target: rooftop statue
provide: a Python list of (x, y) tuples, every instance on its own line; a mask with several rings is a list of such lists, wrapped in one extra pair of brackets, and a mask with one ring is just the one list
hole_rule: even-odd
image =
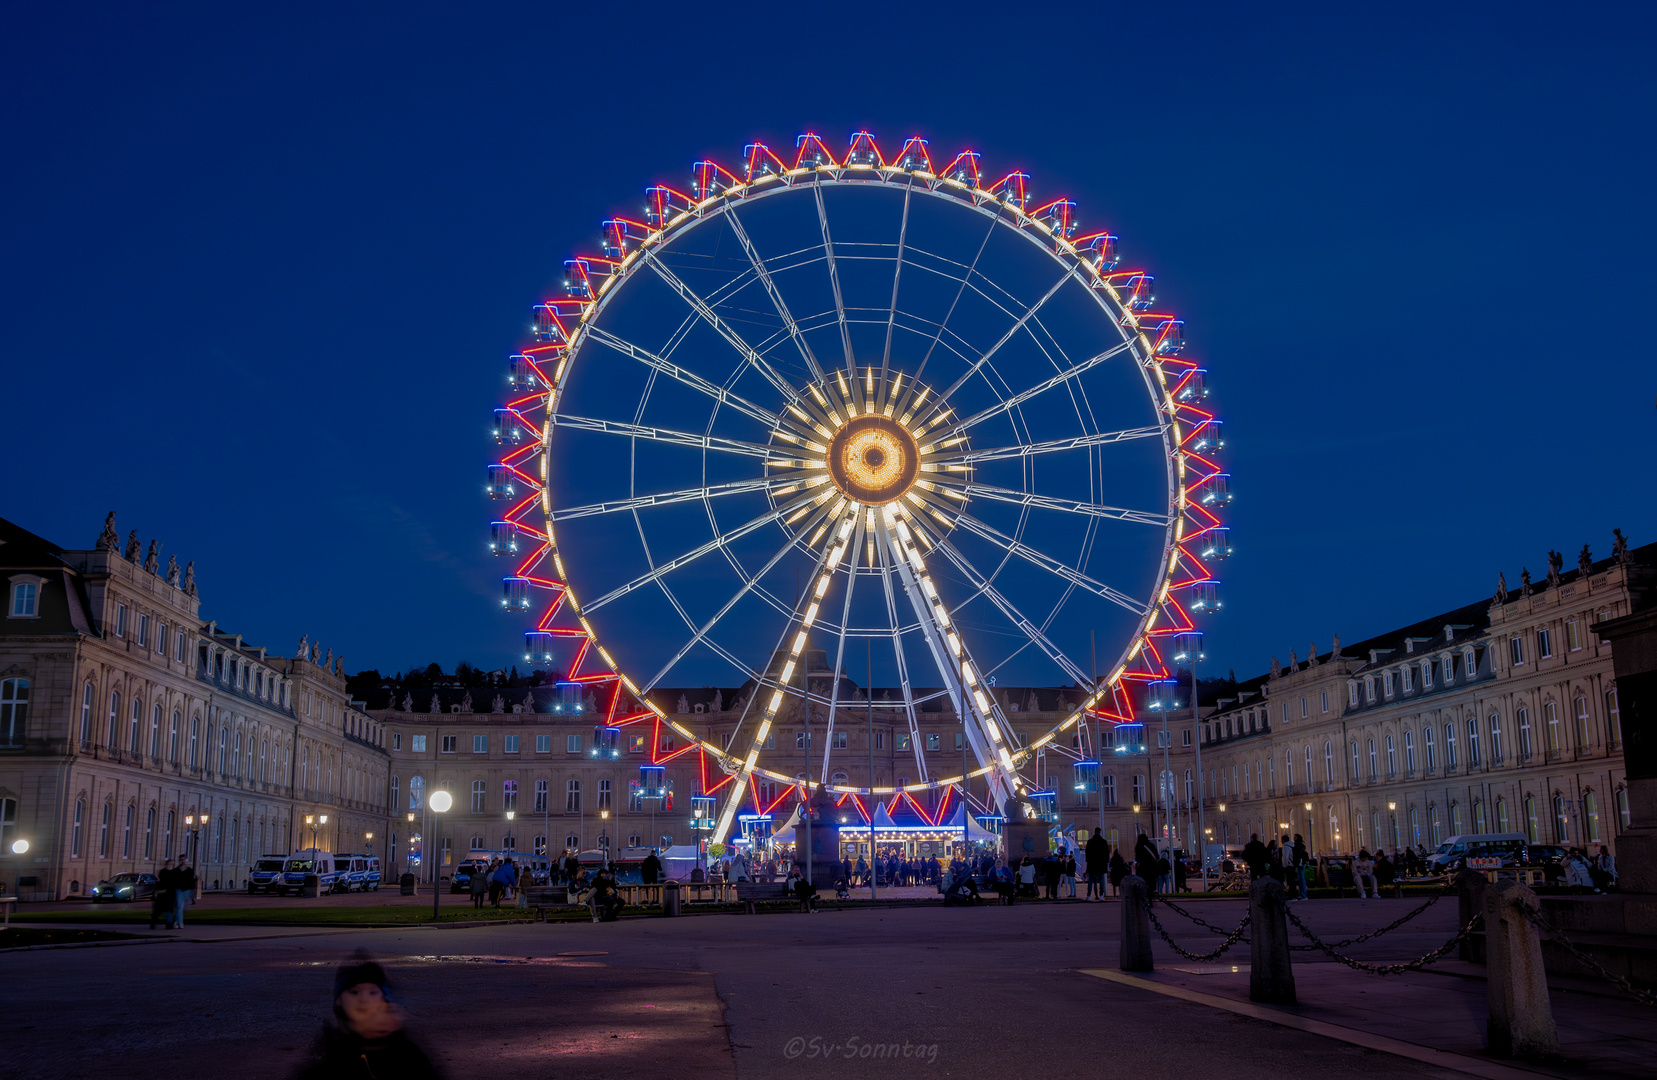
[(119, 538), (115, 526), (116, 512), (112, 510), (107, 514), (105, 522), (97, 544), (98, 550), (117, 551), (119, 544)]

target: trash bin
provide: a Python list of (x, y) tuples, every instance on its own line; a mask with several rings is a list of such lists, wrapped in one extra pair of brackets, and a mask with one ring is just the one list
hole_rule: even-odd
[(307, 874), (304, 878), (300, 890), (300, 898), (318, 898), (320, 891), (320, 880), (317, 874)]
[(680, 914), (681, 897), (680, 892), (680, 884), (676, 881), (668, 881), (662, 886), (663, 906), (663, 913), (664, 917), (676, 916)]
[(408, 896), (415, 895), (415, 887), (416, 881), (415, 876), (411, 873), (405, 873), (399, 878), (400, 890), (401, 895)]

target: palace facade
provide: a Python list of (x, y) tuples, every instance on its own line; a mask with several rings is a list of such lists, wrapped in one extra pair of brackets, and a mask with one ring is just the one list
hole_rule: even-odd
[(134, 532), (122, 551), (111, 514), (95, 547), (67, 550), (0, 518), (0, 575), (6, 578), (4, 618), (0, 618), (0, 879), (27, 901), (84, 895), (90, 885), (121, 872), (152, 872), (180, 854), (191, 854), (204, 888), (241, 888), (254, 858), (312, 844), (339, 852), (375, 848), (386, 832), (387, 757), (379, 724), (348, 698), (342, 662), (302, 644), (295, 657), (280, 657), (202, 619), (192, 563), (181, 571), (175, 558), (162, 568), (155, 540), (144, 554)]

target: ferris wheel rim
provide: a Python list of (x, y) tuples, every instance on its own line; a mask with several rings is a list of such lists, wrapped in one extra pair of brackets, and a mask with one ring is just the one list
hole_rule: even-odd
[[(619, 276), (607, 278), (578, 319), (576, 332), (570, 336), (556, 384), (549, 388), (548, 420), (541, 443), (541, 452), (550, 456), (558, 402), (590, 337), (605, 344), (597, 319), (613, 300), (625, 291), (627, 265), (650, 261), (649, 252), (660, 249), (704, 223), (728, 214), (727, 220), (736, 222), (735, 206), (796, 191), (803, 179), (812, 186), (820, 203), (824, 188), (839, 184), (878, 185), (904, 189), (907, 198), (917, 192), (947, 199), (956, 205), (974, 210), (990, 220), (992, 235), (997, 224), (1022, 234), (1044, 254), (1067, 267), (1059, 286), (1092, 274), (1096, 283), (1104, 283), (1099, 271), (1063, 236), (1054, 233), (1017, 204), (937, 174), (884, 166), (864, 171), (850, 182), (823, 168), (800, 168), (723, 188), (654, 229), (620, 265)], [(1175, 404), (1161, 359), (1125, 305), (1110, 306), (1116, 295), (1095, 286), (1086, 290), (1108, 316), (1128, 320), (1134, 331), (1116, 349), (1130, 351), (1156, 407), (1166, 466), (1169, 510), (1157, 575), (1164, 600), (1176, 557), (1186, 493), (1178, 478), (1185, 473)], [(598, 643), (597, 632), (589, 629), (591, 640), (617, 677), (638, 695), (642, 704), (724, 766), (739, 766), (740, 760), (712, 742), (698, 737), (647, 700)], [(1144, 604), (1141, 617), (1106, 683), (1116, 685), (1130, 661), (1146, 644), (1157, 615), (1157, 597)], [(816, 782), (806, 777), (805, 786), (840, 793), (875, 794), (936, 789), (960, 782), (961, 776), (919, 784), (863, 787)], [(1055, 735), (1076, 725), (1078, 717), (1096, 704), (1104, 692), (1095, 683), (1092, 695), (1041, 738), (1018, 750), (1015, 758), (1022, 763)], [(550, 488), (541, 489), (548, 547), (556, 559), (555, 512), (550, 504)], [(797, 779), (777, 771), (750, 766), (752, 774), (793, 784)], [(715, 410), (709, 421), (710, 429), (726, 401), (715, 397)], [(963, 775), (977, 778), (994, 768), (988, 765)], [(825, 258), (833, 260), (833, 245), (825, 240)], [(572, 608), (578, 609), (565, 579)], [(765, 684), (758, 679), (754, 698)], [(789, 402), (801, 400), (796, 389)], [(898, 314), (894, 298), (891, 315)], [(1157, 400), (1159, 392), (1167, 407)]]

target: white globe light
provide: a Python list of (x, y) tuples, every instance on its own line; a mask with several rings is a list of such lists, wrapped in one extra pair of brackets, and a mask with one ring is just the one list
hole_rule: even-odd
[(19, 839), (12, 844), (11, 849), (13, 853), (21, 855), (27, 852), (30, 846), (28, 841), (24, 839)]
[(430, 808), (435, 812), (440, 813), (447, 812), (452, 804), (452, 799), (448, 791), (438, 790), (430, 794), (429, 801)]

